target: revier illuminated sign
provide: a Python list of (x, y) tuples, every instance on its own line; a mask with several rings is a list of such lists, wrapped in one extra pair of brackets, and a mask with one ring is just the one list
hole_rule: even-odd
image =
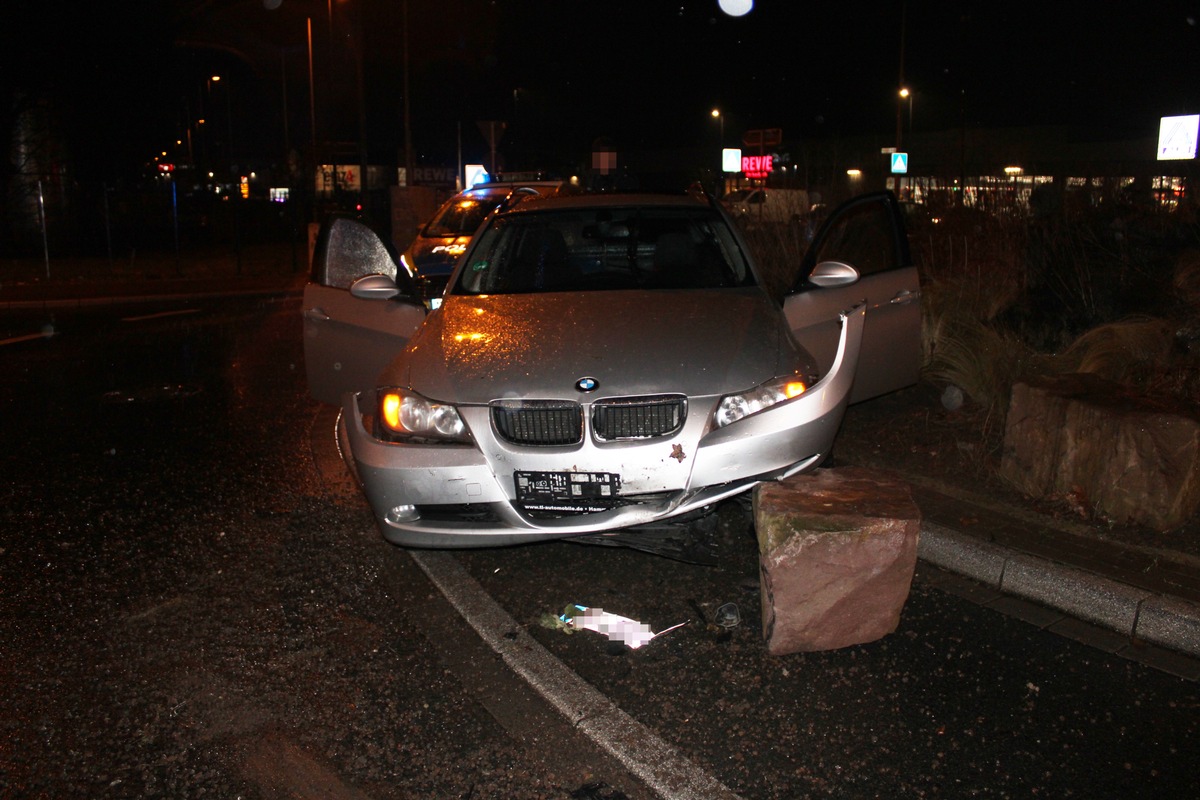
[(768, 177), (773, 168), (772, 165), (773, 156), (769, 155), (764, 155), (760, 156), (743, 156), (741, 160), (741, 170), (747, 178), (754, 179), (760, 179)]

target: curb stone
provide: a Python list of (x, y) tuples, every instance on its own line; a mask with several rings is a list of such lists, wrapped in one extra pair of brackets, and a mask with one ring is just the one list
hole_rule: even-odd
[(1015, 595), (1126, 636), (1135, 641), (1161, 646), (1194, 657), (1200, 657), (1200, 606), (1175, 598), (1153, 594), (1089, 572), (986, 543), (936, 523), (923, 521), (918, 547), (918, 557), (931, 564), (972, 579), (1007, 595)]

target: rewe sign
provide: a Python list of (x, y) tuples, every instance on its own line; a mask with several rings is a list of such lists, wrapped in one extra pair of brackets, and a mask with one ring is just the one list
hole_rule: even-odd
[(769, 155), (763, 155), (761, 156), (743, 156), (741, 160), (742, 171), (747, 178), (754, 179), (760, 179), (765, 178), (769, 175), (773, 168), (772, 164), (773, 156)]

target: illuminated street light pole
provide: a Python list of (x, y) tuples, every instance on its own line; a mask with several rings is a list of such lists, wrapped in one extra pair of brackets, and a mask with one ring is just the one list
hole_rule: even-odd
[[(896, 148), (897, 152), (904, 152), (902, 114), (905, 101), (908, 100), (909, 122), (909, 133), (912, 133), (912, 110), (913, 98), (910, 89), (902, 86), (898, 92), (897, 109), (897, 143)], [(904, 175), (897, 175), (897, 197), (901, 196), (903, 189)], [(911, 194), (915, 183), (910, 179), (909, 188)]]
[[(234, 172), (233, 167), (233, 134), (231, 100), (231, 91), (227, 82), (224, 92), (226, 99), (227, 140), (225, 150), (231, 175)], [(218, 74), (213, 74), (209, 80), (209, 92), (211, 97), (212, 84), (222, 82), (222, 76)]]
[[(227, 136), (226, 153), (230, 175), (229, 179), (232, 184), (239, 187), (229, 193), (228, 197), (232, 205), (234, 224), (234, 244), (236, 263), (236, 273), (241, 276), (242, 268), (240, 203), (240, 190), (241, 186), (240, 177), (234, 167), (232, 111), (231, 90), (227, 81), (224, 92), (226, 97)], [(213, 74), (210, 79), (210, 84), (222, 81), (221, 75)]]
[(906, 2), (902, 4), (900, 30), (899, 57), (898, 78), (897, 82), (898, 92), (896, 118), (896, 133), (895, 144), (898, 152), (902, 151), (902, 121), (903, 99), (908, 96), (908, 91), (905, 87), (905, 49), (907, 6)]
[(720, 184), (717, 188), (719, 194), (724, 192), (724, 164), (723, 159), (724, 137), (724, 117), (719, 108), (713, 108), (710, 113), (712, 118), (716, 119), (719, 123), (719, 139), (717, 151), (718, 165), (717, 174)]
[[(215, 77), (211, 76), (206, 80), (205, 91), (202, 101), (201, 115), (197, 122), (198, 131), (202, 125), (204, 130), (202, 142), (203, 148), (202, 156), (205, 162), (206, 171), (214, 171), (214, 163), (217, 157), (214, 139), (214, 125), (212, 88)], [(215, 76), (218, 80), (220, 76)]]
[[(903, 100), (908, 93), (905, 87), (904, 68), (907, 9), (907, 3), (903, 1), (901, 11), (898, 81), (897, 80), (898, 90), (896, 120), (896, 132), (895, 145), (897, 153), (903, 152), (903, 133), (902, 126)], [(903, 176), (897, 176), (896, 183), (896, 196), (901, 197), (903, 182)]]

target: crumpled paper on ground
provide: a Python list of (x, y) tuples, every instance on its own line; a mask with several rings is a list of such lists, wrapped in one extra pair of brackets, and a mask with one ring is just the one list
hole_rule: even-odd
[(656, 634), (652, 631), (648, 625), (629, 618), (607, 612), (600, 608), (591, 608), (571, 603), (558, 619), (574, 628), (589, 630), (603, 634), (611, 641), (620, 641), (632, 649), (637, 649), (654, 639), (686, 624), (686, 621), (670, 627)]

